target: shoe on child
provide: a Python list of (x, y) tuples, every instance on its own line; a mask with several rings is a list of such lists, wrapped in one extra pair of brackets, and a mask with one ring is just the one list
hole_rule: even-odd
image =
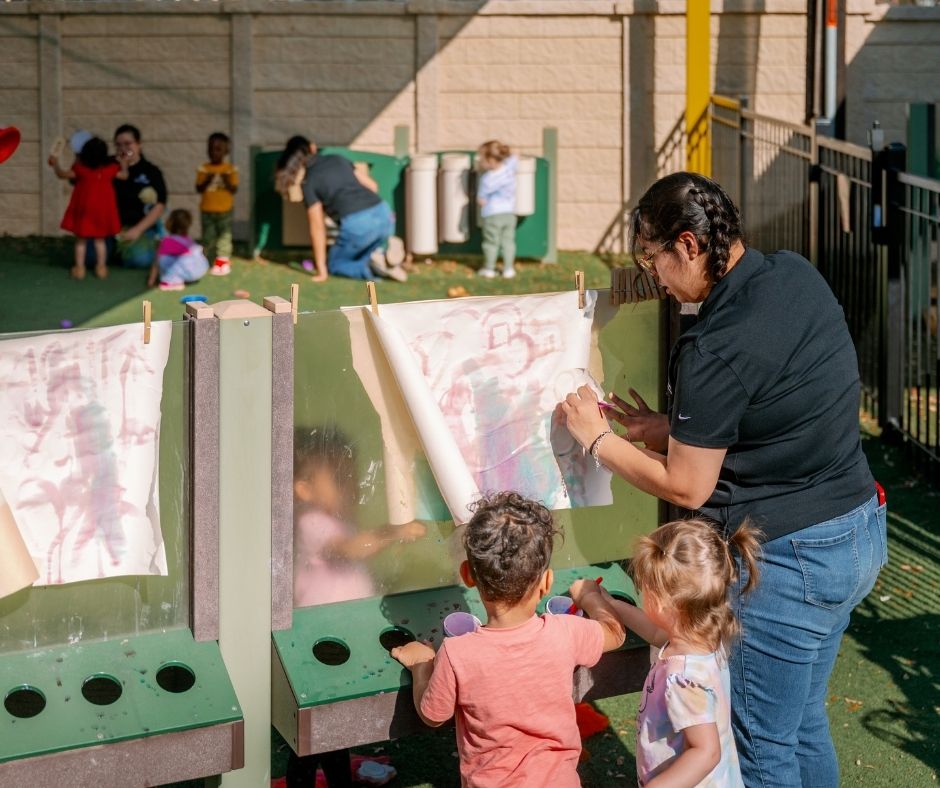
[(497, 275), (495, 270), (486, 268), (482, 268), (477, 271), (477, 276), (488, 279), (494, 279)]
[(231, 274), (231, 267), (229, 258), (221, 257), (217, 257), (215, 260), (213, 265), (210, 270), (210, 275), (221, 276)]
[(159, 290), (164, 291), (179, 291), (185, 289), (184, 283), (180, 282), (159, 282)]
[(508, 269), (504, 269), (502, 273), (502, 279), (511, 279), (515, 277), (516, 273), (515, 269), (510, 268)]

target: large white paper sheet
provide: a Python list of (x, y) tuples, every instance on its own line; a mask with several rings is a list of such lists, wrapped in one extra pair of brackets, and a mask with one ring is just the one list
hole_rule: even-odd
[(609, 471), (595, 468), (593, 462), (552, 417), (559, 398), (554, 382), (589, 366), (592, 321), (596, 292), (589, 291), (585, 310), (577, 307), (577, 293), (486, 298), (383, 305), (374, 323), (387, 358), (410, 411), (440, 490), (456, 522), (466, 522), (469, 504), (482, 492), (514, 490), (545, 503), (550, 509), (609, 504), (612, 500)]
[(171, 324), (166, 321), (152, 323), (150, 344), (143, 344), (140, 324), (0, 341), (0, 486), (39, 574), (37, 586), (132, 574), (168, 574), (159, 520), (158, 455), (162, 382), (170, 345)]

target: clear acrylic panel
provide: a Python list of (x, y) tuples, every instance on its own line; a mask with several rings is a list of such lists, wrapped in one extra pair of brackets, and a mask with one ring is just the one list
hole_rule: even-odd
[[(172, 328), (168, 359), (163, 378), (159, 443), (159, 483), (160, 523), (166, 552), (168, 575), (129, 576), (46, 586), (29, 587), (0, 599), (0, 653), (180, 628), (188, 625), (190, 590), (189, 554), (191, 519), (189, 479), (191, 438), (188, 367), (190, 327), (188, 322), (174, 322)], [(0, 335), (0, 341), (24, 338), (24, 334)], [(55, 333), (74, 334), (75, 330)]]
[[(297, 607), (459, 584), (458, 567), (462, 557), (459, 531), (445, 506), (413, 424), (389, 369), (381, 364), (382, 353), (360, 310), (300, 314), (295, 330), (295, 507), (294, 602)], [(601, 290), (594, 320), (595, 349), (591, 372), (604, 389), (627, 397), (626, 390), (632, 386), (654, 406), (661, 390), (660, 307), (658, 302), (607, 308), (607, 292)], [(611, 505), (558, 510), (554, 514), (565, 538), (556, 542), (553, 566), (563, 567), (618, 560), (629, 556), (633, 539), (657, 526), (658, 502), (614, 476)]]

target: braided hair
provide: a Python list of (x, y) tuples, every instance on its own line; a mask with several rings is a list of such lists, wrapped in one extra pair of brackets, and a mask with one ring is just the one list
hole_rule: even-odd
[(743, 239), (740, 212), (719, 183), (697, 173), (679, 172), (664, 177), (654, 183), (641, 198), (631, 217), (632, 253), (637, 258), (640, 237), (650, 243), (667, 243), (671, 246), (682, 232), (688, 231), (694, 234), (702, 250), (708, 253), (708, 272), (713, 282), (717, 282), (726, 274), (732, 244)]

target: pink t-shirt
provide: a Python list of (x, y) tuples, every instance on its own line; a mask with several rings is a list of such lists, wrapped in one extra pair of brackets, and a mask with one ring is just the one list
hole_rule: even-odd
[(603, 632), (599, 623), (573, 615), (535, 617), (516, 627), (501, 629), (480, 628), (476, 632), (446, 639), (436, 656), (433, 674), (421, 704), (421, 712), (432, 721), (445, 721), (455, 715), (462, 785), (477, 788), (516, 786), (550, 786), (561, 788), (581, 785), (576, 769), (581, 748), (573, 698), (573, 671), (578, 665), (594, 666), (603, 652)]
[(333, 515), (318, 509), (295, 504), (294, 533), (294, 561), (293, 570), (294, 592), (294, 607), (301, 607), (352, 600), (370, 596), (374, 593), (372, 580), (368, 571), (361, 562), (350, 561), (331, 554), (330, 549), (331, 544), (351, 537), (355, 532), (354, 528)]

